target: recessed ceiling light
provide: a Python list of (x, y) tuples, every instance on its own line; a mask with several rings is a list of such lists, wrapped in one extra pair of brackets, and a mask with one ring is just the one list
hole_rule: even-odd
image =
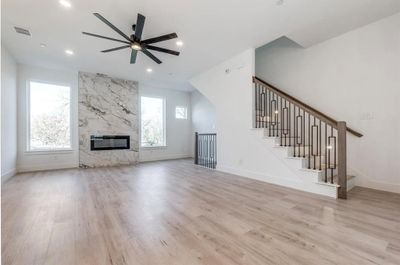
[(149, 74), (150, 73), (153, 71), (151, 68), (147, 68), (146, 70)]
[(279, 6), (284, 4), (284, 0), (279, 0), (276, 2), (276, 6), (277, 4)]
[(177, 46), (183, 46), (183, 42), (180, 40), (179, 39), (176, 43)]
[(75, 53), (71, 50), (67, 49), (66, 51), (65, 49), (65, 53), (68, 55), (72, 55)]
[(72, 5), (70, 1), (66, 0), (59, 0), (59, 2), (62, 6), (67, 8), (71, 8)]
[(47, 47), (47, 45), (43, 43), (42, 44), (41, 42), (40, 47), (43, 48)]

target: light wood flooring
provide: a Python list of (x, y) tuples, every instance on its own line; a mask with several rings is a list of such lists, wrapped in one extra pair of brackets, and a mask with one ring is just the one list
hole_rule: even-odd
[(400, 195), (356, 187), (350, 192), (348, 201), (333, 199), (285, 188), (245, 178), (210, 170), (193, 165), (191, 160), (175, 160), (162, 162), (145, 163), (135, 167), (124, 167), (93, 169), (77, 169), (21, 174), (13, 178), (2, 187), (2, 265), (106, 265), (193, 265), (202, 264), (213, 265), (246, 264), (250, 265), (287, 264), (321, 265), (326, 264), (400, 264)]

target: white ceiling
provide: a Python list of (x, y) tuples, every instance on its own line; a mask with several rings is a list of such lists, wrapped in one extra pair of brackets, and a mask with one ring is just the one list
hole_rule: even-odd
[[(400, 0), (284, 0), (284, 5), (277, 5), (278, 0), (70, 0), (73, 8), (67, 9), (61, 6), (57, 0), (3, 0), (1, 4), (2, 10), (2, 41), (16, 58), (18, 62), (52, 68), (73, 69), (84, 71), (103, 73), (114, 76), (138, 81), (149, 86), (191, 90), (187, 80), (196, 74), (248, 48), (261, 46), (281, 36), (286, 35), (304, 46), (308, 46), (333, 37), (358, 27), (372, 22), (400, 11)], [(120, 37), (94, 16), (92, 12), (98, 12), (127, 34), (131, 34), (131, 25), (135, 23), (138, 11), (147, 17), (142, 38), (148, 38), (176, 31), (180, 39), (184, 41), (184, 46), (180, 48), (176, 47), (175, 40), (164, 42), (158, 46), (181, 50), (179, 57), (154, 52), (164, 63), (157, 65), (143, 54), (139, 54), (136, 65), (129, 65), (130, 53), (129, 49), (103, 54), (100, 50), (116, 47), (118, 43), (82, 35), (81, 30), (116, 38)], [(13, 25), (28, 28), (32, 34), (32, 38), (14, 33)], [(76, 53), (72, 56), (66, 56), (64, 49), (71, 49)], [(148, 67), (154, 68), (152, 74), (145, 73)], [(45, 43), (47, 47), (41, 48), (40, 43)]]

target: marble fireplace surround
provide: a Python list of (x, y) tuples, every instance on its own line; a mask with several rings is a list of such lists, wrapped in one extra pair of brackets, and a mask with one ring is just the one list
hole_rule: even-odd
[[(100, 74), (96, 74), (83, 72), (79, 72), (79, 163), (80, 167), (99, 167), (136, 164), (139, 160), (139, 144), (138, 95), (138, 83), (134, 81), (119, 79)], [(90, 151), (90, 135), (130, 135), (130, 149), (124, 150), (112, 150)]]

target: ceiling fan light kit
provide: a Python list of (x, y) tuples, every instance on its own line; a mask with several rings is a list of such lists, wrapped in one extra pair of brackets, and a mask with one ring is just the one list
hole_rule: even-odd
[(117, 42), (124, 43), (125, 45), (101, 51), (101, 52), (105, 53), (128, 48), (132, 48), (130, 63), (133, 64), (136, 62), (137, 53), (140, 51), (159, 64), (163, 63), (156, 57), (148, 50), (152, 50), (169, 54), (179, 56), (180, 52), (167, 49), (151, 45), (150, 44), (156, 43), (176, 38), (178, 37), (176, 33), (167, 34), (157, 37), (144, 40), (141, 40), (142, 35), (145, 21), (145, 16), (138, 14), (136, 24), (132, 25), (134, 33), (129, 37), (106, 19), (98, 13), (94, 13), (95, 16), (125, 39), (123, 40), (117, 39), (86, 32), (81, 32), (85, 35), (109, 40)]

